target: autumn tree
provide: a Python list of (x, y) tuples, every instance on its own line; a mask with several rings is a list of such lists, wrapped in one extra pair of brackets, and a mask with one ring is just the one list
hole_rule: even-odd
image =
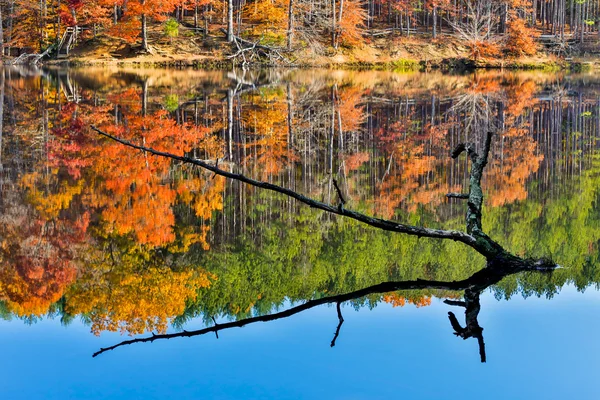
[(92, 332), (97, 335), (104, 331), (117, 331), (130, 334), (139, 334), (152, 331), (162, 333), (166, 331), (169, 321), (183, 313), (187, 301), (195, 298), (197, 291), (210, 285), (210, 279), (214, 277), (197, 268), (187, 267), (173, 268), (155, 261), (159, 256), (139, 249), (132, 242), (109, 239), (105, 251), (90, 250), (85, 260), (85, 266), (80, 272), (76, 283), (70, 286), (66, 296), (65, 312), (73, 315), (82, 314), (90, 319)]
[(538, 45), (537, 47), (536, 39), (539, 35), (538, 31), (528, 26), (525, 20), (515, 15), (509, 21), (507, 26), (508, 34), (504, 46), (504, 50), (508, 55), (515, 56), (530, 56), (536, 54)]
[(476, 62), (483, 58), (497, 56), (500, 50), (498, 42), (499, 40), (496, 29), (497, 21), (496, 16), (500, 7), (499, 3), (496, 0), (487, 2), (476, 0), (464, 0), (460, 2), (464, 9), (459, 15), (459, 18), (451, 18), (448, 21), (455, 31), (457, 36), (464, 41), (469, 50), (471, 59)]
[(148, 36), (148, 22), (152, 20), (159, 21), (163, 21), (167, 19), (167, 13), (173, 11), (177, 2), (173, 0), (119, 0), (117, 4), (123, 11), (123, 16), (119, 23), (111, 29), (117, 34), (130, 42), (135, 42), (138, 38), (141, 39), (141, 46), (144, 51), (149, 51)]
[(355, 46), (364, 41), (363, 32), (364, 22), (367, 17), (363, 7), (363, 2), (360, 0), (340, 0), (339, 5), (339, 9), (337, 25), (334, 37), (334, 44), (337, 48), (338, 42), (347, 46)]

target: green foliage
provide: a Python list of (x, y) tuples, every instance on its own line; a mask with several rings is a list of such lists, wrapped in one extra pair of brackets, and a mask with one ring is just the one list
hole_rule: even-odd
[(179, 24), (176, 19), (170, 18), (164, 24), (164, 32), (169, 38), (173, 38), (178, 36), (179, 34)]
[(170, 94), (164, 97), (164, 107), (167, 111), (172, 112), (173, 112), (178, 109), (179, 105), (179, 99), (178, 95), (174, 94)]
[(403, 71), (410, 70), (415, 70), (419, 69), (419, 64), (417, 61), (410, 59), (398, 59), (391, 62), (392, 69), (395, 70)]

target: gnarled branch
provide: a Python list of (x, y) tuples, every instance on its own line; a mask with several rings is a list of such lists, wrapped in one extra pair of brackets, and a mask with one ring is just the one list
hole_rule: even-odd
[(341, 304), (339, 301), (336, 306), (338, 318), (338, 324), (333, 338), (331, 342), (330, 347), (335, 347), (336, 341), (339, 336), (340, 330), (344, 322), (344, 319), (341, 310)]
[(221, 176), (243, 182), (253, 186), (283, 194), (293, 198), (313, 208), (356, 220), (379, 229), (421, 237), (444, 239), (449, 239), (464, 243), (485, 255), (486, 248), (477, 242), (476, 238), (464, 232), (453, 230), (434, 229), (410, 225), (370, 216), (341, 207), (337, 207), (305, 196), (290, 189), (267, 182), (255, 180), (244, 175), (223, 170), (216, 166), (203, 161), (156, 150), (151, 148), (135, 144), (128, 141), (111, 135), (92, 125), (91, 129), (103, 136), (129, 147), (154, 155), (164, 157), (181, 162), (195, 165)]
[[(473, 297), (508, 276), (523, 271), (550, 271), (550, 269), (541, 269), (538, 264), (523, 259), (520, 264), (509, 268), (490, 267), (479, 271), (468, 278), (460, 281), (437, 281), (420, 279), (407, 281), (385, 282), (348, 293), (310, 300), (303, 304), (277, 313), (253, 317), (211, 326), (203, 329), (167, 334), (154, 334), (150, 336), (123, 341), (110, 347), (102, 348), (92, 355), (95, 357), (101, 354), (123, 346), (139, 343), (150, 343), (154, 341), (182, 337), (190, 337), (201, 336), (209, 333), (242, 327), (260, 322), (267, 322), (287, 318), (318, 306), (336, 303), (339, 323), (332, 344), (332, 348), (335, 343), (344, 320), (341, 311), (341, 303), (361, 298), (373, 294), (380, 294), (402, 290), (412, 290), (435, 289), (453, 291), (464, 291), (471, 294), (471, 297), (465, 296), (467, 307), (466, 315), (467, 321), (467, 328), (462, 328), (458, 322), (451, 324), (457, 326), (463, 331), (471, 326), (475, 326), (477, 316), (479, 309), (478, 297)], [(475, 307), (468, 307), (472, 303)], [(471, 301), (472, 297), (477, 301)]]

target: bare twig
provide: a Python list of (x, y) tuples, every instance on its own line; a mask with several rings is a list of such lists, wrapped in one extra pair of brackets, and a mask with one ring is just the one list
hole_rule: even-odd
[(341, 328), (344, 322), (344, 319), (342, 315), (341, 308), (341, 304), (339, 301), (336, 306), (338, 318), (338, 323), (335, 334), (331, 342), (330, 347), (335, 347), (336, 341), (339, 335), (340, 331)]
[[(213, 315), (212, 319), (214, 323), (214, 327), (217, 328), (218, 328), (219, 324), (216, 321), (215, 317)], [(215, 332), (216, 338), (217, 339), (219, 339), (218, 333), (218, 329), (217, 329), (213, 332)]]
[(469, 198), (469, 194), (459, 193), (449, 193), (445, 196), (449, 198), (463, 199), (467, 199)]
[(346, 204), (346, 200), (345, 200), (339, 187), (338, 184), (337, 180), (334, 178), (333, 180), (333, 184), (335, 188), (339, 198), (341, 205), (345, 205)]

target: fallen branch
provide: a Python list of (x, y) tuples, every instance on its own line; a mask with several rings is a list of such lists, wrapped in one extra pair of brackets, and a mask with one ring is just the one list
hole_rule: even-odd
[[(509, 253), (485, 234), (481, 228), (481, 212), (483, 200), (481, 185), (482, 174), (487, 162), (491, 144), (492, 133), (488, 133), (485, 140), (483, 152), (480, 156), (472, 145), (460, 144), (453, 153), (454, 159), (466, 150), (472, 161), (466, 223), (468, 233), (451, 230), (440, 230), (414, 226), (369, 216), (309, 198), (290, 189), (266, 182), (256, 180), (237, 173), (221, 170), (218, 165), (141, 146), (111, 135), (93, 126), (90, 128), (101, 135), (124, 145), (147, 153), (198, 166), (215, 174), (254, 186), (286, 195), (314, 208), (338, 215), (347, 217), (380, 229), (417, 236), (458, 241), (471, 247), (486, 257), (487, 267), (464, 280), (448, 282), (422, 280), (395, 282), (385, 282), (349, 293), (312, 300), (301, 305), (275, 314), (259, 316), (218, 325), (206, 328), (199, 330), (157, 335), (153, 334), (149, 337), (127, 340), (94, 353), (93, 357), (125, 345), (179, 337), (190, 337), (232, 328), (259, 322), (266, 322), (288, 317), (317, 306), (336, 302), (339, 323), (330, 346), (334, 346), (343, 322), (341, 311), (341, 303), (373, 294), (405, 290), (422, 289), (465, 290), (465, 303), (452, 303), (466, 307), (465, 316), (468, 325), (463, 329), (452, 312), (448, 315), (457, 335), (465, 338), (477, 337), (482, 363), (486, 360), (482, 329), (476, 322), (480, 307), (479, 296), (481, 292), (505, 277), (521, 271), (552, 271), (558, 266), (549, 260), (542, 259), (538, 260), (523, 259)], [(335, 185), (341, 200), (341, 194), (336, 181)]]
[[(336, 303), (339, 323), (331, 347), (334, 346), (344, 320), (341, 311), (341, 303), (361, 298), (373, 294), (380, 294), (402, 290), (414, 290), (433, 289), (453, 291), (464, 291), (474, 294), (480, 293), (506, 277), (524, 271), (536, 271), (541, 270), (535, 265), (523, 260), (518, 268), (488, 268), (478, 271), (468, 278), (460, 281), (437, 281), (420, 279), (408, 281), (385, 282), (348, 293), (310, 300), (303, 304), (277, 313), (258, 316), (220, 324), (197, 330), (166, 334), (152, 334), (151, 336), (127, 340), (106, 348), (102, 348), (92, 355), (94, 357), (120, 347), (138, 343), (151, 343), (155, 341), (180, 337), (193, 337), (234, 328), (239, 328), (260, 322), (267, 322), (287, 318), (318, 306)], [(467, 317), (472, 326), (478, 315), (474, 312), (470, 312)], [(540, 271), (552, 271), (549, 269), (544, 269)]]
[(103, 136), (129, 147), (154, 155), (168, 158), (185, 163), (192, 164), (213, 172), (217, 175), (243, 182), (253, 186), (287, 195), (313, 208), (350, 218), (383, 230), (406, 234), (415, 236), (442, 239), (449, 239), (463, 243), (479, 251), (486, 251), (486, 248), (477, 243), (476, 238), (464, 232), (453, 230), (445, 230), (420, 227), (374, 217), (318, 201), (286, 188), (270, 183), (256, 180), (243, 175), (223, 170), (216, 166), (203, 161), (156, 150), (148, 147), (137, 145), (126, 140), (111, 135), (92, 125), (91, 129)]
[[(250, 63), (246, 57), (246, 53), (250, 53), (250, 59), (252, 60), (255, 55), (259, 57), (268, 59), (271, 63), (276, 64), (280, 62), (290, 66), (294, 64), (281, 54), (288, 51), (288, 50), (281, 48), (277, 48), (261, 44), (260, 43), (260, 39), (255, 42), (233, 35), (233, 41), (238, 51), (227, 57), (228, 59), (235, 60), (241, 57), (242, 59), (242, 66), (244, 67)], [(220, 29), (223, 33), (227, 34), (226, 29)]]
[(22, 54), (18, 57), (10, 62), (10, 64), (15, 65), (21, 65), (25, 64), (32, 65), (36, 65), (54, 49), (56, 45), (50, 45), (44, 52), (40, 54), (36, 53), (30, 54), (26, 53)]

